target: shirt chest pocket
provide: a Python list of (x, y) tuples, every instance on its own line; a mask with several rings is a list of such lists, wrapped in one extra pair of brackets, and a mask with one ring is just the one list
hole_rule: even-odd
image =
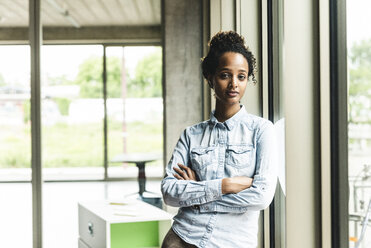
[(195, 170), (201, 180), (206, 180), (211, 178), (213, 173), (214, 168), (217, 160), (216, 151), (216, 147), (200, 147), (196, 148), (191, 149), (191, 160), (193, 169)]
[(252, 145), (228, 145), (228, 146), (226, 150), (226, 165), (231, 166), (237, 168), (245, 168), (251, 166), (251, 164), (253, 149)]

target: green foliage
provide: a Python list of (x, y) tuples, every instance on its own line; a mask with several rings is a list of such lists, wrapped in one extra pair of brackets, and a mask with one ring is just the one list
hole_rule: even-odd
[(367, 40), (363, 40), (358, 43), (355, 43), (351, 49), (350, 57), (351, 59), (352, 64), (356, 67), (362, 66), (366, 66), (370, 67), (371, 65), (371, 39)]
[(48, 85), (68, 85), (73, 83), (69, 80), (68, 81), (67, 75), (60, 75), (59, 76), (51, 77), (49, 75), (47, 79)]
[[(142, 59), (137, 65), (134, 78), (130, 77), (126, 71), (127, 87), (127, 97), (162, 97), (162, 57), (161, 48), (158, 48), (152, 53)], [(103, 80), (102, 76), (103, 72), (103, 63), (101, 57), (90, 57), (81, 64), (79, 68), (79, 72), (74, 83), (80, 86), (80, 97), (85, 98), (103, 98)], [(120, 98), (122, 93), (121, 84), (122, 63), (118, 57), (107, 57), (107, 98)], [(58, 81), (58, 78), (53, 81)]]
[(371, 123), (371, 120), (368, 116), (368, 112), (370, 111), (368, 106), (371, 102), (371, 39), (369, 40), (364, 40), (358, 43), (355, 43), (350, 50), (349, 57), (350, 55), (349, 76), (349, 121), (352, 123)]
[(68, 116), (69, 112), (69, 106), (71, 102), (71, 100), (67, 98), (54, 98), (53, 100), (55, 101), (58, 106), (60, 113), (65, 116)]
[[(103, 61), (102, 57), (93, 56), (84, 61), (79, 67), (79, 72), (74, 83), (80, 86), (80, 97), (85, 98), (103, 98)], [(107, 57), (107, 86), (107, 93), (109, 97), (121, 97), (121, 60), (117, 57)]]
[(24, 114), (23, 119), (24, 123), (28, 123), (31, 119), (30, 120), (31, 116), (31, 107), (30, 100), (25, 100), (23, 103), (23, 112)]
[(128, 87), (128, 97), (162, 97), (162, 55), (161, 50), (159, 47), (155, 52), (145, 57), (140, 61), (138, 62), (135, 73), (135, 77), (129, 82)]
[(21, 127), (17, 125), (1, 125), (2, 132), (0, 134), (0, 168), (30, 168), (31, 164), (31, 144), (30, 125), (28, 124)]
[(371, 69), (370, 71), (371, 65), (371, 39), (369, 40), (364, 40), (359, 43), (354, 44), (350, 52), (350, 59), (351, 61), (349, 78), (350, 78), (349, 92), (350, 96), (368, 95), (369, 97), (371, 94)]
[[(68, 125), (64, 123), (60, 123), (50, 126), (43, 126), (43, 168), (71, 167), (103, 167), (103, 128), (102, 123), (96, 124), (82, 124)], [(1, 126), (5, 132), (0, 133), (0, 168), (29, 168), (31, 159), (30, 136), (30, 129), (28, 124), (22, 133), (20, 126)], [(162, 123), (136, 123), (127, 123), (127, 130), (128, 134), (127, 141), (127, 152), (131, 153), (136, 152), (161, 152), (163, 144), (162, 141)], [(108, 155), (110, 159), (123, 151), (122, 124), (118, 122), (109, 121), (108, 126)], [(120, 164), (112, 164), (114, 166)]]
[[(14, 151), (10, 151), (2, 157), (2, 163), (3, 165), (0, 165), (0, 168), (28, 168), (31, 166), (31, 156), (30, 152), (27, 156), (26, 154), (21, 155), (15, 151), (13, 150)], [(8, 165), (6, 167), (4, 165)]]
[[(120, 98), (122, 94), (122, 62), (119, 57), (108, 57), (107, 60), (107, 98)], [(129, 78), (127, 71), (126, 73), (126, 78)]]

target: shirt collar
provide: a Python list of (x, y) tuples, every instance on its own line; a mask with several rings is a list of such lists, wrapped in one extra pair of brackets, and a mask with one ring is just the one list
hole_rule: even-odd
[[(246, 113), (246, 111), (244, 105), (240, 105), (240, 110), (230, 118), (226, 120), (223, 124), (226, 126), (229, 131), (233, 129), (235, 125), (239, 122)], [(215, 125), (220, 122), (216, 119), (215, 115), (215, 111), (214, 109), (210, 115), (210, 122)]]

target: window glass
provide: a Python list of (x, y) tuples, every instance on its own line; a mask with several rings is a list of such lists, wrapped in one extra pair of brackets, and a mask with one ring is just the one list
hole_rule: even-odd
[(108, 177), (136, 177), (138, 174), (138, 170), (133, 163), (127, 163), (120, 161), (121, 154), (129, 154), (141, 160), (145, 157), (156, 159), (145, 164), (146, 177), (162, 177), (163, 173), (163, 163), (161, 158), (163, 151), (163, 109), (162, 86), (162, 50), (160, 47), (146, 46), (129, 46), (125, 47), (117, 46), (106, 46), (107, 99), (107, 138), (108, 160), (109, 167), (108, 172)]
[[(31, 131), (30, 118), (31, 114), (30, 93), (31, 89), (30, 84), (30, 48), (26, 36), (22, 40), (21, 36), (28, 32), (29, 20), (28, 0), (16, 0), (12, 1), (0, 0), (0, 27), (1, 31), (0, 60), (0, 203), (0, 247), (19, 247), (32, 248), (32, 212), (31, 169)], [(25, 183), (15, 183), (15, 181), (25, 181)], [(9, 181), (13, 183), (3, 183)]]
[(45, 180), (82, 179), (96, 179), (103, 178), (103, 119), (104, 115), (103, 100), (102, 66), (103, 62), (103, 47), (99, 45), (44, 45), (42, 52), (42, 85), (41, 89), (42, 105), (42, 137), (43, 175)]
[(349, 225), (350, 247), (365, 248), (371, 246), (371, 230), (370, 226), (371, 220), (371, 69), (371, 30), (366, 25), (371, 22), (371, 18), (369, 11), (371, 8), (371, 2), (367, 0), (354, 0), (352, 1), (347, 1), (347, 38), (348, 60), (348, 127), (349, 161), (349, 187), (350, 191), (349, 202)]

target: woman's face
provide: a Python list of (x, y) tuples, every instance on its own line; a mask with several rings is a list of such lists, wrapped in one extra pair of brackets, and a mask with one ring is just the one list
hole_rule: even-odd
[(220, 57), (219, 61), (219, 65), (214, 75), (211, 76), (209, 80), (212, 82), (213, 88), (215, 92), (216, 100), (225, 105), (230, 105), (239, 104), (241, 98), (243, 97), (248, 80), (248, 65), (247, 61), (245, 57), (239, 53), (231, 52), (226, 52)]

